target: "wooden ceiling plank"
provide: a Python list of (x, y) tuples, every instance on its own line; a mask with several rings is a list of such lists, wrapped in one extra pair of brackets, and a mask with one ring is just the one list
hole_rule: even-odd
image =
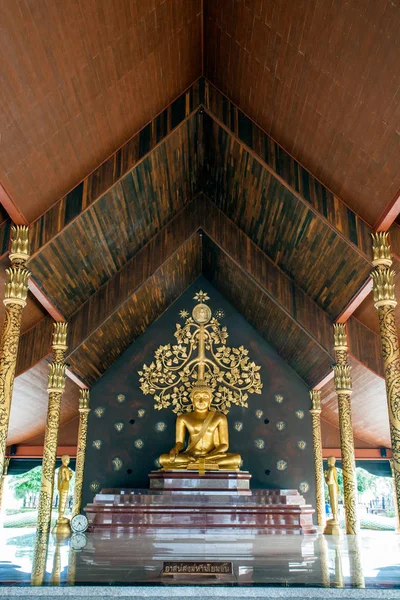
[(292, 280), (312, 298), (334, 319), (342, 312), (348, 301), (369, 278), (372, 267), (363, 252), (335, 227), (315, 208), (310, 209), (310, 203), (300, 199), (300, 194), (293, 193), (291, 186), (283, 185), (272, 168), (265, 168), (265, 162), (248, 150), (247, 144), (243, 144), (229, 130), (207, 114), (204, 119), (205, 135), (206, 193), (267, 255), (287, 273)]
[(209, 238), (227, 254), (241, 269), (245, 271), (268, 296), (305, 332), (309, 335), (333, 361), (333, 355), (331, 351), (333, 342), (332, 335), (332, 328), (333, 322), (330, 318), (317, 304), (295, 285), (293, 281), (275, 265), (271, 259), (217, 207), (207, 197), (197, 199), (202, 203), (201, 211), (202, 227)]
[(161, 144), (194, 114), (199, 110), (203, 96), (204, 81), (199, 79), (136, 134), (102, 163), (81, 182), (33, 222), (30, 229), (31, 259), (70, 225), (86, 210), (103, 196), (129, 173), (139, 165), (152, 151)]
[(327, 188), (296, 160), (266, 132), (260, 127), (214, 85), (206, 79), (205, 84), (205, 92), (204, 109), (220, 126), (230, 133), (253, 156), (286, 187), (303, 202), (307, 204), (320, 218), (325, 220), (349, 244), (366, 260), (371, 264), (372, 254), (371, 227)]
[[(69, 319), (69, 335), (67, 357), (71, 354), (115, 311), (121, 306), (132, 293), (137, 289), (196, 232), (199, 226), (199, 220), (195, 202), (193, 201), (187, 205), (155, 236), (144, 246), (109, 280), (88, 299)], [(17, 367), (17, 375), (26, 371), (51, 352), (51, 336), (53, 320), (49, 317), (21, 336)], [(77, 383), (81, 388), (86, 384), (79, 377)]]
[(172, 255), (137, 289), (111, 314), (102, 323), (68, 358), (72, 370), (90, 386), (117, 360), (122, 352), (141, 335), (145, 332), (148, 326), (158, 318), (201, 274), (202, 266), (201, 237), (196, 233)]

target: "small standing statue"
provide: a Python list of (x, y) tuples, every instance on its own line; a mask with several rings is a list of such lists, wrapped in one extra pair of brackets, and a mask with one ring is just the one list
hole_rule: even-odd
[(323, 534), (334, 535), (340, 535), (340, 527), (338, 515), (338, 500), (339, 488), (337, 476), (337, 471), (335, 466), (336, 458), (332, 456), (327, 458), (328, 468), (324, 473), (326, 482), (328, 486), (330, 504), (332, 515), (332, 519), (328, 520)]
[(53, 528), (52, 533), (61, 534), (71, 534), (70, 520), (64, 516), (64, 514), (68, 497), (69, 485), (71, 479), (73, 475), (73, 471), (68, 466), (70, 462), (70, 455), (62, 455), (61, 460), (62, 464), (58, 471), (58, 478), (57, 485), (59, 493), (59, 511), (58, 518), (54, 527)]

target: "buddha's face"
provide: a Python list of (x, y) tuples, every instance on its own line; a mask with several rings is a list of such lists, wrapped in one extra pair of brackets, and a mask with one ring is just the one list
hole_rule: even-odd
[(192, 401), (194, 409), (199, 411), (203, 411), (208, 409), (210, 405), (211, 401), (211, 394), (208, 390), (200, 391), (200, 390), (194, 392), (192, 396)]
[(70, 458), (69, 455), (63, 455), (61, 458), (62, 463), (64, 466), (68, 466), (70, 462)]
[(327, 463), (329, 467), (333, 467), (335, 466), (336, 458), (334, 457), (328, 457), (327, 459)]

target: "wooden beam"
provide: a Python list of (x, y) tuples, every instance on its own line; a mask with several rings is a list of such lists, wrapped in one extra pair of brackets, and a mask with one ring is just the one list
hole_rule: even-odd
[(336, 322), (339, 323), (346, 323), (347, 321), (365, 299), (371, 293), (372, 289), (372, 280), (373, 279), (369, 278), (353, 297), (341, 314), (337, 317)]
[(0, 182), (0, 202), (12, 220), (16, 225), (29, 225), (29, 223), (13, 201), (4, 186)]
[(396, 193), (392, 200), (388, 205), (380, 216), (374, 226), (374, 231), (387, 231), (392, 225), (397, 217), (400, 213), (400, 188)]
[[(392, 452), (390, 449), (386, 449), (386, 457), (381, 457), (381, 448), (372, 448), (370, 449), (355, 449), (355, 456), (356, 460), (380, 460), (384, 461), (392, 458)], [(336, 459), (341, 460), (341, 452), (340, 448), (323, 448), (322, 451), (323, 458), (327, 458), (330, 456), (334, 456)]]
[[(11, 447), (6, 448), (6, 456), (13, 459), (32, 458), (43, 458), (43, 446), (34, 446), (30, 445), (18, 444), (16, 447), (16, 453), (11, 455)], [(67, 454), (72, 458), (76, 458), (76, 446), (57, 446), (57, 458), (60, 458), (62, 455)]]

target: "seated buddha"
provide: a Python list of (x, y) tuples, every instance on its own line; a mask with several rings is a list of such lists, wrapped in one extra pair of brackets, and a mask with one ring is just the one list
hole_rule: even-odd
[[(190, 395), (194, 411), (177, 416), (176, 427), (176, 443), (169, 453), (160, 456), (159, 461), (163, 469), (199, 469), (199, 471), (216, 469), (233, 470), (238, 470), (242, 460), (240, 455), (227, 452), (229, 445), (227, 417), (223, 414), (210, 408), (212, 397), (212, 391), (204, 381), (198, 381), (193, 388)], [(184, 449), (186, 438), (188, 433), (188, 446)]]

